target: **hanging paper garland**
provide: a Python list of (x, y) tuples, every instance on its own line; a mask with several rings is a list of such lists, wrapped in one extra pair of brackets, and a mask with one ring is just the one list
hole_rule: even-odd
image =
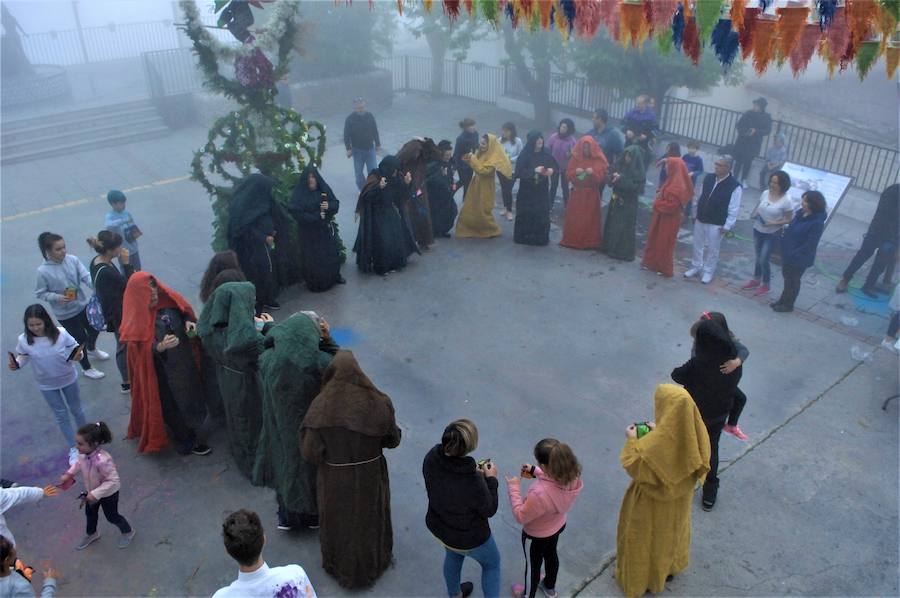
[(819, 53), (825, 60), (827, 64), (829, 77), (833, 77), (835, 69), (846, 52), (851, 41), (851, 35), (847, 21), (846, 7), (839, 7), (834, 13), (831, 25), (828, 29), (826, 35), (826, 43), (821, 46)]
[(647, 20), (652, 31), (657, 32), (661, 32), (669, 29), (671, 25), (674, 14), (678, 7), (678, 0), (650, 0), (645, 3), (647, 8), (648, 14)]
[(861, 82), (871, 69), (881, 52), (881, 44), (880, 40), (868, 40), (861, 43), (857, 52), (856, 59), (856, 65), (859, 78)]
[(446, 14), (451, 22), (455, 21), (458, 19), (460, 12), (460, 8), (461, 0), (443, 0), (443, 9)]
[(477, 11), (482, 17), (496, 28), (498, 24), (499, 13), (497, 0), (478, 0), (478, 6), (479, 10)]
[(681, 51), (683, 43), (685, 23), (684, 6), (679, 4), (673, 18), (671, 29), (673, 46), (678, 50)]
[(900, 63), (900, 46), (896, 45), (888, 45), (885, 50), (885, 58), (887, 75), (888, 79), (893, 79), (896, 73), (898, 66)]
[(851, 33), (851, 44), (858, 49), (864, 40), (868, 40), (871, 36), (876, 22), (878, 19), (878, 13), (880, 9), (880, 5), (872, 0), (846, 0), (845, 12), (849, 10), (848, 15), (849, 26)]
[(550, 27), (551, 19), (552, 4), (551, 0), (537, 0), (540, 17), (540, 24), (543, 29), (547, 29)]
[(469, 17), (472, 17), (474, 12), (474, 1), (472, 0), (463, 0), (463, 4), (467, 13)]
[(664, 56), (668, 56), (671, 52), (674, 46), (673, 39), (673, 34), (671, 28), (656, 35), (657, 48), (660, 55)]
[(797, 43), (804, 28), (810, 10), (809, 7), (797, 6), (789, 6), (776, 9), (779, 18), (776, 30), (778, 49), (778, 59), (779, 65), (782, 64), (789, 58), (794, 47)]
[(757, 7), (748, 7), (744, 9), (743, 23), (743, 27), (740, 31), (740, 36), (739, 40), (742, 52), (742, 59), (746, 60), (752, 52), (753, 48), (755, 30), (757, 26), (757, 19), (761, 10)]
[(820, 28), (823, 31), (827, 30), (832, 24), (837, 8), (837, 0), (816, 0), (816, 9), (818, 16), (818, 20)]
[(423, 0), (423, 5), (427, 13), (431, 13), (432, 8), (433, 4), (433, 0)]
[(559, 11), (564, 15), (565, 19), (566, 29), (571, 33), (573, 30), (578, 8), (577, 5), (576, 0), (559, 0)]
[(627, 0), (620, 5), (620, 26), (622, 34), (620, 42), (624, 48), (630, 43), (633, 47), (637, 47), (638, 43), (642, 46), (647, 36), (648, 30), (648, 25), (646, 19), (646, 12), (643, 3), (639, 1)]
[(766, 69), (771, 60), (775, 45), (776, 21), (770, 18), (759, 18), (756, 23), (755, 30), (753, 34), (753, 46), (752, 55), (754, 68), (760, 76)]
[(887, 12), (892, 16), (895, 23), (900, 21), (900, 3), (896, 0), (879, 0), (880, 5), (883, 12)]
[(694, 13), (699, 31), (699, 38), (704, 45), (708, 39), (713, 29), (716, 25), (720, 17), (722, 5), (722, 0), (696, 0), (694, 8)]
[(804, 27), (799, 40), (794, 47), (790, 56), (790, 67), (795, 78), (798, 78), (801, 73), (805, 71), (820, 42), (822, 34), (819, 23), (807, 23)]
[(692, 16), (687, 18), (684, 30), (684, 36), (682, 44), (683, 53), (690, 58), (695, 66), (699, 63), (701, 49), (700, 45), (699, 30), (695, 17)]

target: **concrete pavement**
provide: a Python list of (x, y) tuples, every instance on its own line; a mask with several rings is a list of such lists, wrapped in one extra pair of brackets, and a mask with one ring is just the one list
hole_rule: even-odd
[[(294, 287), (283, 292), (278, 320), (299, 309), (316, 309), (330, 320), (341, 343), (354, 351), (373, 381), (393, 398), (404, 437), (399, 449), (386, 452), (391, 474), (396, 563), (367, 594), (383, 596), (440, 596), (442, 551), (424, 527), (425, 498), (420, 461), (450, 419), (470, 416), (480, 427), (482, 440), (476, 456), (493, 458), (502, 474), (515, 471), (538, 439), (552, 435), (570, 443), (583, 463), (585, 487), (561, 541), (560, 590), (580, 588), (615, 545), (615, 525), (627, 478), (617, 461), (626, 424), (651, 415), (653, 388), (690, 355), (689, 325), (705, 308), (723, 311), (751, 352), (742, 386), (750, 399), (741, 425), (752, 438), (749, 446), (723, 438), (722, 498), (713, 513), (696, 513), (692, 568), (669, 586), (678, 594), (897, 594), (897, 403), (880, 412), (881, 399), (897, 389), (897, 359), (878, 350), (872, 363), (860, 365), (849, 355), (852, 344), (872, 351), (865, 339), (879, 334), (887, 321), (881, 316), (857, 339), (825, 317), (780, 316), (734, 291), (731, 283), (746, 276), (746, 263), (724, 269), (720, 284), (706, 286), (659, 277), (601, 255), (558, 248), (559, 232), (554, 230), (550, 248), (513, 245), (511, 223), (502, 222), (503, 238), (488, 240), (443, 239), (404, 271), (384, 278), (359, 275), (352, 263), (343, 270), (348, 284), (319, 295)], [(109, 421), (116, 437), (110, 448), (123, 478), (122, 511), (139, 531), (133, 545), (123, 552), (114, 547), (115, 530), (101, 520), (102, 541), (79, 553), (72, 548), (83, 532), (83, 515), (75, 506), (75, 492), (6, 514), (24, 556), (33, 563), (51, 557), (62, 573), (61, 595), (208, 595), (234, 578), (237, 569), (221, 547), (219, 528), (224, 513), (243, 506), (259, 511), (268, 530), (267, 559), (271, 565), (301, 562), (321, 596), (345, 594), (321, 568), (315, 532), (276, 532), (274, 494), (249, 485), (233, 468), (223, 430), (212, 433), (212, 456), (138, 455), (133, 442), (122, 440), (129, 412), (129, 398), (120, 394), (114, 366), (107, 361), (105, 381), (80, 381), (87, 416)], [(2, 338), (8, 347), (16, 340), (40, 259), (33, 239), (44, 229), (65, 235), (72, 253), (90, 259), (83, 239), (100, 228), (107, 203), (98, 197), (110, 187), (140, 187), (129, 194), (129, 206), (144, 232), (140, 251), (145, 267), (193, 301), (209, 255), (211, 211), (202, 187), (184, 179), (191, 151), (204, 141), (206, 131), (193, 127), (162, 140), (2, 168)], [(5, 477), (32, 484), (50, 483), (63, 470), (66, 447), (27, 371), (2, 374), (0, 469)], [(428, 100), (398, 96), (391, 112), (378, 115), (386, 149), (394, 149), (414, 134), (454, 139), (458, 117), (471, 114), (487, 131), (514, 115), (458, 99)], [(340, 120), (333, 119), (323, 173), (344, 204), (339, 219), (346, 244), (354, 240), (352, 163), (339, 151)], [(504, 495), (492, 527), (503, 557), (503, 586), (520, 579), (524, 566), (515, 522)], [(606, 574), (581, 590), (584, 595), (619, 595)], [(59, 191), (53, 196), (28, 192), (38, 184)], [(478, 568), (466, 563), (465, 578), (477, 578)], [(677, 254), (682, 265), (690, 247), (681, 243)], [(52, 207), (80, 197), (88, 200), (68, 207)], [(100, 347), (111, 350), (112, 337), (104, 333)], [(729, 522), (742, 537), (739, 542), (726, 532)], [(800, 297), (813, 295), (808, 276)]]

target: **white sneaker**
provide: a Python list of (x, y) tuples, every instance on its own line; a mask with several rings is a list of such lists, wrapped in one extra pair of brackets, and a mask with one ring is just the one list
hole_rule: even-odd
[(895, 347), (895, 343), (892, 342), (887, 340), (883, 340), (881, 344), (882, 347), (886, 349), (892, 353), (897, 354), (899, 350)]
[(692, 278), (698, 275), (700, 271), (700, 268), (692, 267), (683, 273), (684, 278)]
[(105, 377), (105, 373), (96, 369), (92, 367), (91, 369), (84, 370), (85, 377), (96, 380), (101, 379)]
[(708, 273), (704, 273), (701, 279), (702, 284), (708, 284), (712, 281), (713, 277), (713, 275)]
[(68, 458), (68, 462), (70, 466), (74, 465), (78, 459), (78, 451), (76, 447), (69, 448)]
[(88, 349), (87, 353), (89, 357), (96, 358), (97, 360), (104, 361), (110, 359), (110, 355), (107, 353), (99, 349), (89, 350)]

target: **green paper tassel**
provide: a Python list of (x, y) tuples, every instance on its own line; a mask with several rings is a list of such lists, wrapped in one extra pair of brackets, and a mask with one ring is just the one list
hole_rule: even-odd
[(701, 43), (705, 45), (720, 17), (723, 0), (697, 0), (695, 7), (695, 16), (698, 28)]
[(900, 0), (880, 0), (881, 8), (885, 11), (892, 15), (895, 21), (900, 21)]
[(663, 56), (666, 56), (670, 54), (674, 46), (673, 39), (673, 34), (671, 28), (666, 28), (657, 33), (656, 38), (657, 46), (659, 54)]
[(487, 21), (494, 25), (497, 25), (498, 11), (498, 7), (497, 0), (478, 0), (478, 13)]
[(880, 50), (880, 42), (876, 40), (874, 41), (866, 41), (861, 44), (857, 52), (856, 61), (857, 72), (860, 80), (862, 81), (877, 60)]

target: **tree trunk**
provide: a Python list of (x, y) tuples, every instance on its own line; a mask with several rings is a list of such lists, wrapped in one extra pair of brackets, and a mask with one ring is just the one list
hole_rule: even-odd
[(511, 27), (507, 26), (504, 30), (504, 45), (507, 53), (514, 66), (516, 75), (527, 92), (533, 105), (534, 117), (537, 124), (542, 127), (548, 126), (552, 121), (552, 115), (549, 97), (550, 79), (550, 61), (542, 61), (536, 64), (534, 74), (527, 64), (524, 57), (521, 39), (517, 38)]
[(551, 67), (549, 62), (545, 62), (537, 65), (536, 72), (536, 78), (534, 88), (531, 94), (534, 107), (535, 116), (535, 120), (538, 125), (543, 128), (551, 127), (553, 123), (551, 103), (549, 96), (551, 76)]
[(425, 36), (431, 52), (431, 79), (430, 92), (433, 98), (443, 95), (443, 85), (444, 61), (447, 49), (447, 44), (443, 36), (438, 33), (426, 33)]

